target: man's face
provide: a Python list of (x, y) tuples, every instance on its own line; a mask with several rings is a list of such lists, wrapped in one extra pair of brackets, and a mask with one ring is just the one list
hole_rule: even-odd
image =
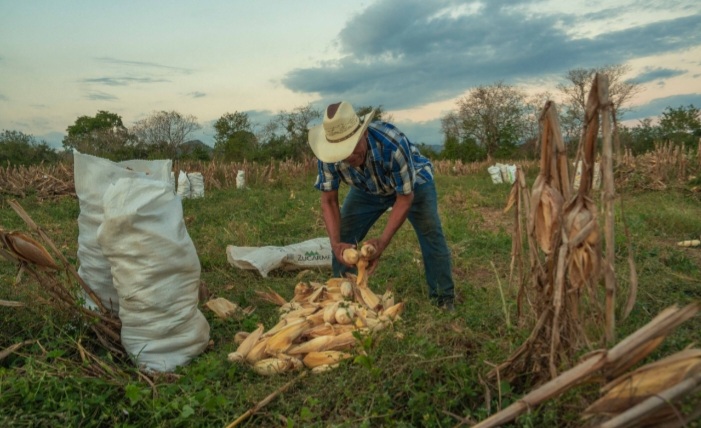
[(367, 129), (359, 140), (354, 150), (349, 157), (345, 159), (350, 165), (354, 167), (358, 167), (364, 164), (366, 156), (367, 150)]

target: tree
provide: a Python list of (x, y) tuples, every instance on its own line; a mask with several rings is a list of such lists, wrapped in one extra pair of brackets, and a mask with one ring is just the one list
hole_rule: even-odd
[(82, 153), (104, 157), (114, 160), (122, 160), (138, 156), (138, 149), (133, 143), (127, 129), (122, 122), (122, 118), (117, 114), (101, 110), (94, 117), (88, 116), (80, 116), (75, 123), (67, 128), (67, 135), (63, 140), (63, 148), (70, 151), (76, 150)]
[(191, 133), (201, 128), (195, 116), (189, 115), (183, 115), (175, 111), (162, 111), (160, 112), (154, 112), (151, 116), (136, 122), (132, 128), (132, 132), (138, 141), (170, 158), (177, 159), (179, 156), (179, 149)]
[(252, 132), (252, 126), (246, 113), (235, 112), (235, 113), (226, 113), (215, 122), (214, 127), (216, 132), (215, 137), (215, 156), (226, 161), (241, 161), (245, 159), (252, 160), (255, 158), (258, 144), (258, 140)]
[(685, 107), (681, 106), (678, 108), (667, 107), (665, 111), (661, 113), (659, 125), (661, 133), (665, 139), (677, 143), (682, 144), (688, 147), (693, 147), (701, 136), (701, 110), (691, 105)]
[(624, 76), (630, 71), (630, 66), (621, 64), (616, 64), (593, 68), (580, 68), (569, 70), (565, 77), (567, 82), (556, 85), (564, 96), (563, 115), (561, 121), (566, 129), (574, 129), (581, 130), (587, 98), (596, 74), (605, 74), (608, 78), (609, 86), (608, 91), (610, 100), (613, 104), (614, 110), (614, 119), (618, 121), (628, 109), (627, 104), (642, 88), (638, 83), (628, 80), (624, 80)]
[(647, 118), (639, 121), (637, 125), (631, 128), (626, 127), (624, 126), (619, 128), (619, 138), (623, 146), (630, 148), (634, 155), (638, 155), (654, 149), (655, 143), (662, 140), (662, 135), (660, 131), (660, 127), (653, 125), (652, 120), (653, 119)]
[(509, 151), (517, 145), (522, 139), (527, 126), (526, 121), (525, 94), (515, 87), (500, 82), (487, 86), (479, 86), (471, 91), (468, 95), (457, 102), (458, 111), (447, 115), (442, 119), (443, 128), (446, 133), (446, 140), (451, 136), (459, 142), (473, 141), (484, 149), (489, 157), (498, 153), (499, 149)]
[(60, 156), (43, 141), (37, 142), (33, 136), (17, 131), (4, 130), (0, 135), (0, 164), (21, 165), (27, 165), (38, 164), (43, 162), (50, 163), (56, 162)]
[[(259, 135), (261, 143), (260, 149), (265, 153), (274, 153), (285, 158), (301, 159), (309, 155), (311, 151), (308, 147), (308, 130), (310, 123), (322, 117), (322, 112), (313, 108), (310, 103), (305, 106), (298, 107), (290, 111), (280, 111), (276, 117), (263, 127), (263, 131)], [(274, 149), (266, 146), (274, 143)]]

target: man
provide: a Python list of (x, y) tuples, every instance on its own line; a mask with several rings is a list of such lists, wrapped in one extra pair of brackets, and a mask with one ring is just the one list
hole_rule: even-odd
[[(314, 187), (322, 191), (321, 200), (322, 213), (335, 257), (332, 263), (334, 275), (339, 276), (352, 268), (343, 261), (342, 252), (348, 248), (354, 248), (360, 243), (377, 220), (391, 207), (387, 224), (380, 236), (366, 241), (377, 249), (368, 266), (369, 276), (376, 269), (379, 259), (404, 221), (408, 219), (416, 232), (422, 253), (430, 300), (441, 307), (452, 311), (454, 303), (454, 286), (451, 270), (451, 255), (446, 243), (437, 209), (437, 197), (433, 179), (433, 167), (429, 160), (392, 124), (380, 121), (371, 122), (375, 111), (371, 111), (362, 123), (350, 103), (344, 101), (327, 106), (322, 124), (309, 130), (309, 144), (318, 160), (318, 176)], [(340, 209), (338, 191), (341, 180), (351, 187)]]

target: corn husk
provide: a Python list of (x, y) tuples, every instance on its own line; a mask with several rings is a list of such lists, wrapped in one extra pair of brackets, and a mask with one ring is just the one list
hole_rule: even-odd
[(295, 287), (293, 301), (300, 302), (307, 299), (314, 290), (312, 286), (307, 283), (303, 282), (299, 282)]
[(276, 334), (284, 328), (292, 325), (301, 323), (307, 321), (307, 317), (294, 318), (290, 317), (286, 317), (281, 319), (276, 325), (266, 332), (264, 333), (262, 337), (268, 337), (272, 336)]
[(307, 321), (309, 321), (310, 322), (312, 326), (316, 326), (320, 324), (323, 324), (324, 322), (323, 318), (324, 314), (323, 306), (320, 306), (319, 310), (314, 313), (313, 314), (306, 317)]
[(663, 359), (647, 365), (624, 375), (602, 388), (603, 396), (587, 408), (584, 413), (589, 415), (596, 414), (616, 414), (629, 408), (652, 396), (656, 395), (686, 379), (701, 373), (701, 349), (688, 349), (677, 353)]
[(381, 314), (386, 316), (393, 320), (399, 317), (403, 311), (405, 306), (405, 302), (400, 302), (382, 311)]
[(306, 354), (310, 352), (315, 352), (331, 350), (347, 350), (353, 347), (357, 341), (352, 331), (347, 331), (347, 332), (337, 335), (320, 336), (305, 342), (292, 346), (287, 352), (288, 354), (293, 355)]
[(313, 368), (318, 366), (339, 363), (337, 362), (353, 357), (350, 353), (339, 351), (321, 351), (319, 352), (311, 352), (307, 353), (303, 360), (304, 365), (309, 368)]
[(597, 209), (589, 197), (578, 197), (565, 208), (564, 219), (564, 229), (569, 250), (569, 256), (567, 260), (568, 275), (573, 289), (578, 289), (584, 286), (596, 283), (600, 272), (601, 258), (599, 228), (597, 220)]
[(305, 319), (303, 322), (293, 324), (285, 327), (268, 339), (265, 351), (268, 355), (275, 355), (286, 352), (292, 344), (292, 342), (296, 339), (306, 330), (312, 326), (312, 323)]
[(332, 370), (338, 367), (340, 365), (337, 363), (333, 364), (325, 364), (317, 366), (311, 369), (311, 373), (316, 374), (324, 373)]
[(266, 352), (267, 343), (270, 338), (261, 338), (254, 346), (251, 350), (245, 357), (245, 361), (250, 364), (254, 364), (263, 359), (267, 358), (269, 356)]
[(325, 284), (329, 290), (336, 289), (334, 288), (339, 288), (340, 290), (341, 283), (348, 281), (348, 279), (340, 277), (335, 277), (327, 280)]
[(234, 303), (222, 297), (211, 299), (206, 302), (204, 306), (213, 311), (219, 318), (224, 319), (234, 316), (238, 313), (242, 313), (242, 309)]
[(304, 334), (305, 338), (311, 339), (322, 336), (333, 335), (337, 335), (351, 331), (355, 330), (357, 328), (351, 324), (343, 325), (327, 323), (326, 324), (318, 325), (308, 330)]
[(326, 323), (331, 323), (335, 322), (335, 318), (336, 310), (337, 312), (339, 306), (339, 302), (335, 302), (327, 306), (324, 310), (323, 317), (323, 321)]
[(268, 291), (262, 291), (256, 290), (255, 292), (262, 300), (267, 301), (274, 304), (278, 306), (282, 306), (288, 303), (284, 298), (277, 293), (271, 289), (268, 289)]
[(285, 314), (296, 310), (303, 309), (302, 303), (294, 300), (285, 303), (278, 308), (278, 312), (282, 314)]
[(250, 332), (242, 331), (238, 332), (234, 335), (234, 343), (238, 345), (240, 345), (243, 341), (244, 339), (250, 335)]
[(291, 358), (267, 358), (256, 362), (253, 366), (253, 370), (260, 375), (268, 376), (293, 371), (301, 366), (293, 361), (295, 360)]
[(264, 324), (259, 324), (256, 330), (249, 334), (238, 347), (236, 351), (228, 355), (228, 360), (231, 362), (243, 362), (248, 354), (253, 348), (260, 338), (263, 333), (264, 329)]
[(20, 260), (44, 267), (54, 269), (59, 269), (54, 259), (42, 245), (32, 238), (20, 232), (13, 232), (5, 233), (0, 231), (0, 238), (10, 252)]
[(381, 304), (383, 308), (387, 308), (393, 306), (395, 303), (394, 293), (390, 290), (387, 290), (383, 295), (381, 298)]
[(381, 301), (379, 297), (365, 284), (359, 285), (358, 284), (358, 289), (362, 297), (364, 304), (369, 308), (375, 310), (381, 306)]
[(318, 285), (306, 300), (306, 301), (310, 303), (320, 301), (324, 296), (327, 290), (327, 289), (325, 285)]
[(545, 176), (539, 175), (536, 179), (532, 189), (530, 222), (529, 227), (541, 249), (545, 254), (549, 254), (553, 251), (556, 244), (556, 236), (560, 228), (560, 221), (563, 202), (563, 198), (559, 191), (548, 183)]
[(281, 318), (289, 318), (293, 319), (298, 318), (305, 318), (313, 314), (319, 310), (319, 306), (310, 306), (308, 307), (304, 307), (281, 314)]

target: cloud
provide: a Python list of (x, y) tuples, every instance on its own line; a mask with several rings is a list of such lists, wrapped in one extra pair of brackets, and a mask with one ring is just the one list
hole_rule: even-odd
[(101, 91), (89, 91), (86, 96), (86, 98), (91, 100), (110, 101), (118, 100), (118, 97)]
[(681, 70), (661, 68), (646, 68), (644, 72), (633, 78), (629, 81), (640, 84), (648, 83), (653, 81), (658, 80), (666, 79), (683, 75), (688, 72), (685, 70)]
[(125, 60), (115, 58), (107, 57), (99, 57), (95, 60), (109, 64), (115, 65), (135, 67), (140, 68), (161, 69), (175, 71), (180, 73), (189, 74), (193, 73), (195, 71), (192, 69), (180, 67), (176, 67), (160, 64), (148, 62)]
[(187, 96), (194, 98), (201, 98), (206, 96), (206, 93), (197, 91), (195, 91), (187, 94)]
[(692, 93), (690, 94), (684, 94), (654, 99), (643, 105), (637, 106), (631, 111), (626, 113), (624, 119), (627, 120), (637, 120), (651, 117), (655, 117), (659, 115), (669, 107), (674, 108), (685, 107), (693, 104), (696, 108), (701, 107), (701, 93)]
[[(568, 34), (564, 29), (587, 24), (592, 17), (561, 13), (531, 13), (527, 6), (540, 2), (493, 0), (466, 9), (464, 1), (454, 0), (379, 0), (349, 21), (336, 40), (341, 58), (294, 70), (282, 77), (282, 83), (292, 91), (320, 94), (322, 104), (344, 98), (358, 105), (384, 105), (388, 110), (414, 107), (459, 96), (469, 88), (501, 81), (516, 84), (537, 78), (552, 80), (555, 84), (569, 69), (599, 67), (608, 64), (619, 64), (635, 58), (678, 51), (701, 44), (701, 14), (655, 22), (586, 37)], [(603, 9), (596, 14), (600, 19), (620, 10)]]
[(9, 98), (3, 94), (1, 92), (0, 94), (0, 101), (9, 101)]
[(160, 78), (140, 77), (101, 77), (99, 78), (88, 78), (80, 80), (80, 82), (85, 83), (92, 84), (90, 83), (99, 84), (110, 86), (125, 86), (136, 83), (155, 83), (170, 82), (170, 80)]

